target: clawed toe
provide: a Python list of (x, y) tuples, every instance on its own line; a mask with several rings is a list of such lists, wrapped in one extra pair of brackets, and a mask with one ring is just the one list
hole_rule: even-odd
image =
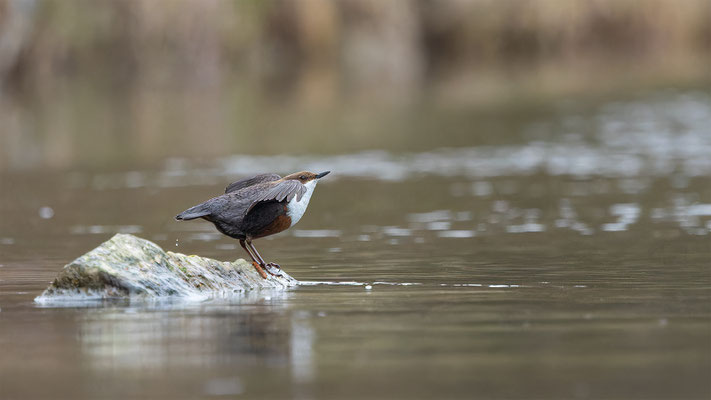
[(273, 263), (269, 263), (265, 265), (265, 270), (270, 274), (273, 276), (277, 277), (281, 277), (282, 275), (279, 273), (272, 272), (271, 268), (277, 268), (275, 269), (280, 270), (280, 266), (277, 264)]

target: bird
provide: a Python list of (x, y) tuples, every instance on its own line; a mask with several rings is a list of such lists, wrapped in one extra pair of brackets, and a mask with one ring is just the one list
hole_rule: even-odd
[(280, 276), (280, 274), (272, 272), (271, 268), (281, 269), (280, 265), (272, 262), (266, 263), (252, 243), (253, 240), (281, 232), (295, 225), (304, 215), (314, 190), (319, 180), (330, 173), (330, 171), (318, 173), (303, 171), (290, 174), (283, 177), (275, 173), (266, 173), (239, 180), (228, 185), (223, 194), (187, 209), (174, 218), (179, 221), (190, 220), (201, 218), (213, 223), (218, 231), (234, 239), (238, 239), (241, 246), (249, 255), (255, 268), (262, 278), (267, 279), (266, 271), (275, 276)]

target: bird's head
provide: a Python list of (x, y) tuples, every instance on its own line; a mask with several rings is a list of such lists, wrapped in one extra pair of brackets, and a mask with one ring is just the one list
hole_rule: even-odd
[(282, 180), (295, 180), (305, 185), (310, 182), (315, 181), (325, 176), (331, 172), (327, 171), (316, 174), (316, 173), (305, 171), (301, 172), (297, 172), (286, 176)]

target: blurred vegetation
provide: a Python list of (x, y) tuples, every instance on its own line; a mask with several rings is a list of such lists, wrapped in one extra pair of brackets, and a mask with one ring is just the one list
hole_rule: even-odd
[(711, 2), (704, 0), (602, 0), (570, 1), (548, 0), (526, 1), (510, 0), (400, 1), (354, 0), (247, 1), (59, 0), (0, 0), (0, 19), (6, 29), (14, 18), (25, 18), (28, 22), (13, 39), (22, 43), (14, 54), (3, 54), (5, 68), (3, 80), (22, 87), (29, 85), (41, 89), (58, 80), (90, 75), (121, 85), (218, 85), (235, 76), (264, 90), (273, 89), (281, 96), (295, 93), (306, 98), (356, 92), (397, 97), (450, 81), (458, 82), (479, 69), (504, 69), (514, 73), (535, 69), (546, 64), (562, 64), (567, 68), (598, 68), (623, 63), (637, 64), (654, 63), (674, 65), (708, 55), (711, 50)]
[[(173, 148), (178, 155), (210, 155), (233, 151), (283, 152), (284, 130), (310, 136), (309, 144), (293, 150), (308, 151), (316, 139), (330, 151), (340, 150), (324, 139), (330, 130), (349, 125), (359, 127), (350, 130), (344, 150), (379, 146), (383, 133), (392, 131), (386, 124), (371, 130), (361, 125), (370, 123), (355, 108), (391, 105), (429, 104), (461, 107), (566, 94), (619, 90), (646, 85), (708, 81), (711, 56), (711, 3), (707, 0), (548, 0), (526, 1), (510, 0), (392, 1), (370, 0), (229, 1), (147, 0), (0, 0), (0, 116), (5, 122), (0, 138), (6, 148), (14, 149), (0, 166), (45, 165), (72, 165), (76, 154), (85, 154), (89, 163), (106, 160), (101, 143), (118, 158), (126, 137), (135, 137), (124, 150), (130, 156), (149, 148), (141, 158), (174, 154), (160, 149)], [(264, 131), (276, 131), (275, 136), (263, 136), (258, 144), (245, 145), (245, 141)], [(347, 114), (323, 116), (323, 110), (347, 109)]]

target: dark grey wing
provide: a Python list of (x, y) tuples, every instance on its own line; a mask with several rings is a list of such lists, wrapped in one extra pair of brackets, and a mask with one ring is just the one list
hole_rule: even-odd
[(281, 179), (282, 178), (278, 174), (270, 173), (265, 174), (260, 174), (250, 178), (246, 178), (232, 183), (226, 187), (225, 192), (226, 193), (234, 192), (243, 188), (255, 185), (261, 183), (273, 181)]
[(307, 190), (305, 186), (296, 180), (287, 180), (277, 184), (274, 186), (266, 190), (261, 194), (255, 197), (245, 213), (246, 214), (257, 204), (261, 202), (275, 200), (280, 202), (285, 200), (290, 201), (296, 197), (299, 202)]

